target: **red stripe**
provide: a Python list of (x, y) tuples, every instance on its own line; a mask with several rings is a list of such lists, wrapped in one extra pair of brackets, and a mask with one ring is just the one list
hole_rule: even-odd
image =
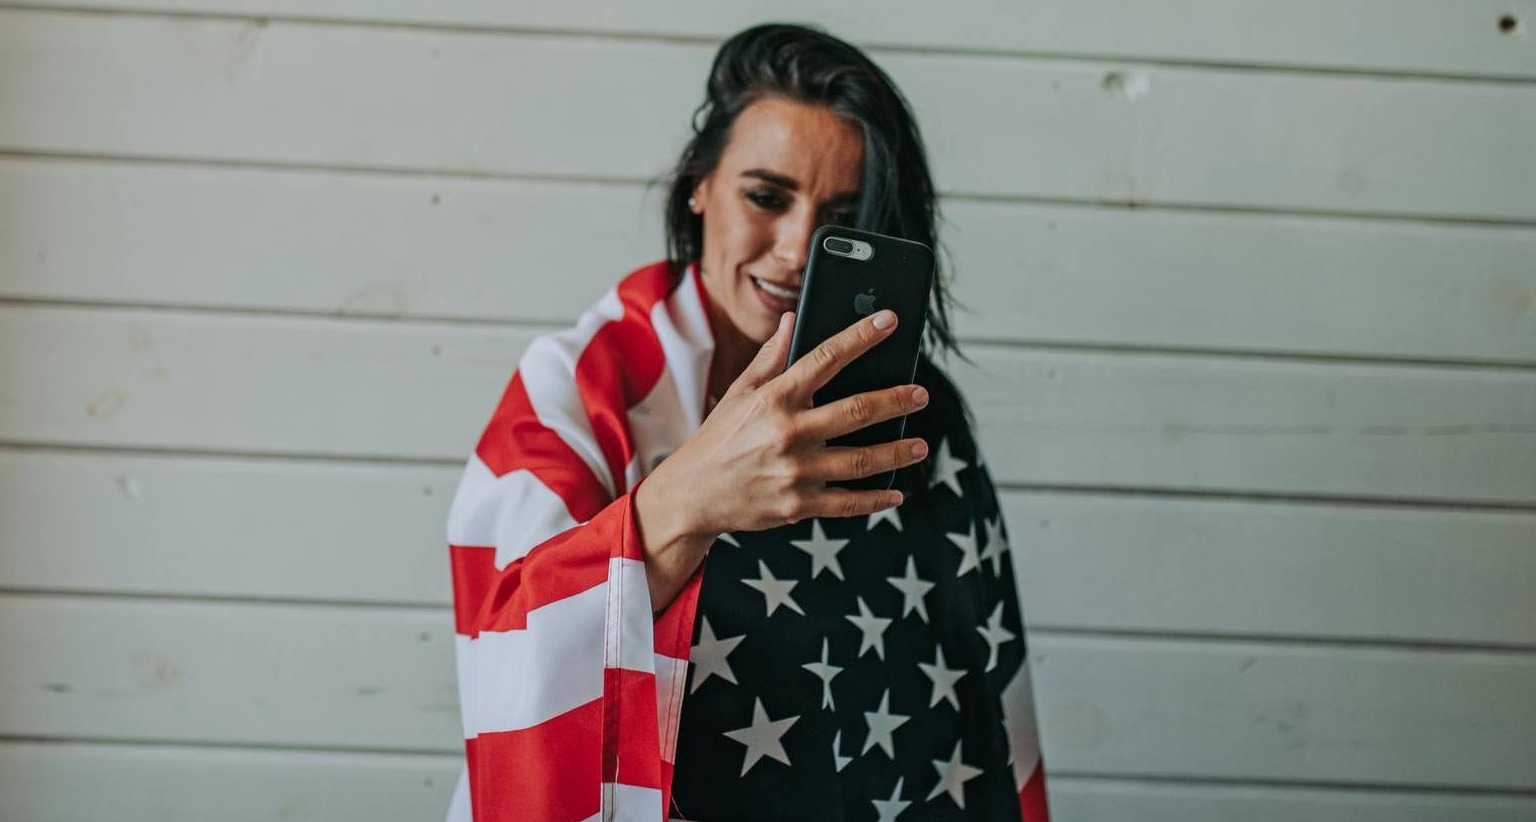
[(530, 728), (482, 734), (466, 743), (475, 822), (509, 822), (513, 820), (535, 820), (560, 822), (584, 820), (600, 811), (601, 797), (598, 742), (603, 700), (595, 700)]
[(604, 731), (609, 732), (603, 742), (603, 781), (656, 789), (661, 788), (658, 724), (655, 696), (656, 680), (653, 674), (625, 669), (605, 668), (604, 709)]
[(521, 373), (515, 373), (476, 448), (476, 454), (487, 466), (494, 476), (500, 477), (519, 469), (528, 469), (547, 487), (564, 501), (572, 518), (579, 522), (589, 519), (608, 502), (608, 492), (583, 460), (558, 433), (545, 426), (539, 419), (529, 398)]
[(582, 352), (575, 369), (575, 383), (586, 408), (594, 437), (606, 458), (615, 488), (626, 488), (626, 468), (636, 451), (627, 415), (628, 410), (646, 397), (657, 383), (665, 367), (665, 356), (651, 322), (650, 313), (655, 304), (666, 297), (676, 281), (663, 261), (640, 270), (625, 278), (616, 288), (623, 312), (622, 319), (604, 324)]
[(1020, 793), (1020, 802), (1024, 822), (1049, 822), (1049, 817), (1043, 760), (1037, 764)]
[(481, 631), (504, 631), (526, 629), (529, 611), (593, 588), (607, 580), (610, 556), (618, 555), (623, 545), (630, 544), (633, 551), (638, 552), (638, 538), (630, 513), (633, 493), (620, 497), (585, 524), (557, 534), (502, 569), (490, 587), (467, 635), (476, 636)]
[(487, 547), (449, 545), (455, 624), (457, 634), (472, 636), (477, 634), (473, 624), (483, 604), (485, 595), (496, 577), (495, 561), (495, 549)]

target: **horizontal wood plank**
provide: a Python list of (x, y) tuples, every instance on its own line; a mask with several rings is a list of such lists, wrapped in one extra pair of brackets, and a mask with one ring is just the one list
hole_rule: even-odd
[[(397, 169), (436, 172), (639, 180), (662, 174), (679, 154), (713, 51), (707, 45), (225, 20), (0, 11), (0, 73), (29, 79), (0, 89), (0, 150)], [(1536, 158), (1526, 148), (1536, 129), (1536, 86), (1272, 73), (904, 53), (882, 60), (912, 102), (925, 131), (939, 185), (944, 191), (995, 196), (1530, 221), (1536, 218)], [(522, 77), (559, 77), (559, 83), (517, 82)]]
[(1536, 796), (1471, 795), (1453, 792), (1424, 792), (1371, 789), (1310, 788), (1259, 785), (1235, 786), (1177, 781), (1164, 783), (1096, 778), (1059, 777), (1049, 781), (1052, 819), (1061, 822), (1230, 822), (1442, 822), (1527, 822), (1536, 816)]
[[(985, 458), (997, 482), (1529, 504), (1536, 501), (1536, 374), (1519, 370), (1295, 363), (1234, 358), (1069, 352), (973, 344), (974, 366), (959, 364), (952, 371), (978, 413)], [(468, 454), (533, 332), (527, 329), (45, 307), (0, 307), (0, 441), (35, 443), (461, 461)]]
[(0, 451), (0, 588), (125, 594), (385, 603), (444, 606), (450, 598), (445, 522), (460, 471), (441, 467), (75, 453)]
[(32, 742), (0, 742), (0, 818), (33, 822), (203, 822), (214, 818), (226, 822), (270, 822), (274, 820), (325, 820), (329, 822), (386, 822), (443, 818), (460, 767), (458, 757), (446, 755), (370, 754), (275, 750)]
[[(0, 221), (14, 229), (0, 236), (0, 297), (386, 316), (568, 322), (620, 275), (663, 254), (659, 191), (634, 184), (574, 183), (197, 167), (155, 163), (73, 162), (0, 157)], [(1527, 363), (1536, 359), (1536, 230), (1334, 219), (1155, 211), (949, 199), (943, 206), (958, 330), (964, 337), (990, 340)]]
[(1480, 787), (1530, 791), (1536, 783), (1536, 705), (1536, 655), (1529, 654), (1100, 638), (1032, 633), (1031, 665), (1046, 761), (1060, 770), (1104, 775), (1153, 776)]
[(462, 746), (453, 650), (454, 626), (448, 610), (149, 601), (7, 594), (0, 599), (0, 736), (248, 744), (454, 752)]
[(1148, 632), (1269, 635), (1536, 646), (1536, 515), (1526, 513), (1185, 499), (1150, 496), (1008, 492), (1001, 498), (1016, 558), (1015, 569), (1029, 626)]
[[(1299, 0), (1281, 5), (1265, 1), (1180, 0), (1150, 6), (1130, 0), (1045, 0), (1024, 5), (965, 0), (942, 4), (906, 3), (897, 14), (879, 0), (851, 0), (834, 4), (805, 0), (750, 0), (723, 4), (706, 0), (666, 0), (638, 6), (599, 2), (533, 3), (460, 2), (435, 6), (404, 1), (305, 0), (115, 0), (105, 6), (70, 0), (34, 0), (33, 6), (287, 17), (544, 30), (600, 34), (719, 38), (766, 20), (802, 21), (820, 25), (863, 46), (1037, 53), (1099, 57), (1536, 78), (1536, 61), (1522, 36), (1536, 19), (1536, 6), (1525, 0), (1498, 2), (1479, 0), (1452, 5), (1426, 0), (1378, 0), (1343, 5), (1322, 0)], [(1506, 14), (1524, 22), (1519, 32), (1504, 34), (1498, 23)]]
[[(1001, 498), (1030, 627), (1516, 645), (1536, 645), (1536, 515), (1525, 513), (1257, 502), (1004, 490)], [(458, 471), (439, 467), (0, 450), (0, 588), (151, 595), (447, 605), (449, 597), (443, 526)]]

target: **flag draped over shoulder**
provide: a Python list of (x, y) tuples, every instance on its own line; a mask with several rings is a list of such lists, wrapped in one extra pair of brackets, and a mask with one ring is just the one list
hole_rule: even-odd
[[(450, 822), (629, 820), (655, 822), (665, 817), (700, 579), (697, 575), (664, 612), (653, 615), (632, 503), (643, 478), (696, 431), (702, 422), (714, 343), (696, 265), (679, 278), (664, 261), (633, 271), (582, 314), (574, 327), (538, 337), (529, 345), (463, 473), (447, 524), (453, 586), (459, 689), (467, 761), (447, 817)], [(1009, 725), (1026, 822), (1044, 820), (1044, 790), (1025, 668), (1003, 699), (1019, 720)]]

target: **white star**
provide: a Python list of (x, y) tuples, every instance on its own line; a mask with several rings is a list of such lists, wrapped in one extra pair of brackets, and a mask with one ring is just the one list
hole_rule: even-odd
[(836, 771), (840, 772), (852, 761), (852, 757), (845, 756), (840, 754), (840, 730), (834, 735), (833, 746), (833, 753)]
[(942, 483), (950, 486), (957, 496), (964, 497), (957, 475), (969, 465), (965, 461), (951, 455), (947, 438), (941, 438), (938, 448), (934, 456), (934, 471), (929, 484), (931, 489)]
[(990, 648), (989, 660), (985, 670), (990, 671), (996, 667), (999, 647), (1002, 643), (1015, 639), (1015, 634), (1002, 627), (1003, 609), (1003, 603), (999, 602), (987, 622), (987, 626), (977, 628), (988, 644)]
[(874, 648), (878, 657), (883, 660), (884, 654), (883, 632), (893, 619), (875, 617), (869, 610), (862, 597), (857, 597), (860, 614), (856, 616), (850, 615), (845, 617), (861, 630), (861, 644), (857, 656), (861, 657), (869, 648)]
[(987, 546), (980, 556), (981, 561), (991, 560), (994, 576), (1001, 576), (1001, 562), (1008, 549), (1008, 544), (1003, 535), (1001, 512), (999, 514), (995, 524), (989, 520), (983, 519), (987, 542)]
[(947, 538), (960, 549), (962, 554), (959, 566), (956, 573), (957, 577), (962, 576), (969, 571), (979, 567), (979, 561), (975, 535), (974, 522), (968, 522), (968, 532), (963, 534), (959, 533), (946, 533)]
[(823, 646), (823, 651), (819, 662), (807, 663), (801, 666), (815, 675), (823, 681), (823, 708), (832, 708), (833, 706), (830, 684), (832, 680), (844, 668), (828, 665), (828, 642), (824, 637)]
[(718, 535), (717, 539), (737, 547), (741, 547), (739, 543), (733, 535), (729, 532), (724, 532)]
[(869, 515), (867, 522), (867, 530), (871, 530), (882, 521), (890, 521), (898, 532), (902, 530), (902, 522), (899, 513), (899, 506), (879, 510)]
[(961, 760), (961, 743), (957, 741), (952, 757), (948, 761), (940, 760), (932, 761), (939, 775), (939, 781), (927, 798), (929, 801), (942, 793), (947, 792), (960, 809), (965, 809), (963, 784), (967, 781), (981, 775), (984, 771), (964, 764)]
[(908, 556), (905, 575), (901, 577), (888, 577), (887, 581), (903, 594), (903, 617), (916, 610), (924, 622), (928, 622), (929, 619), (923, 597), (936, 585), (917, 576), (913, 557)]
[(791, 544), (811, 555), (812, 567), (810, 578), (814, 579), (822, 570), (829, 570), (840, 580), (845, 579), (837, 556), (840, 550), (850, 542), (846, 539), (829, 539), (824, 535), (818, 518), (812, 520), (812, 537), (808, 540), (790, 540)]
[(932, 680), (933, 690), (930, 707), (936, 706), (941, 699), (949, 701), (958, 712), (960, 708), (954, 685), (966, 672), (962, 669), (950, 669), (946, 666), (941, 647), (936, 647), (936, 661), (932, 664), (918, 662), (918, 667)]
[(783, 606), (803, 615), (805, 611), (790, 597), (790, 592), (799, 582), (795, 580), (780, 580), (772, 576), (764, 561), (759, 560), (760, 575), (758, 579), (742, 579), (743, 583), (764, 594), (767, 611), (767, 616), (771, 616), (778, 607)]
[(745, 635), (729, 638), (716, 638), (706, 616), (702, 618), (700, 642), (691, 649), (689, 660), (694, 669), (694, 675), (689, 692), (694, 693), (710, 675), (717, 676), (735, 685), (737, 680), (727, 660), (728, 656), (745, 637)]
[(894, 759), (894, 744), (893, 735), (894, 731), (909, 720), (909, 716), (888, 713), (889, 689), (887, 689), (876, 712), (864, 712), (870, 730), (862, 753), (866, 753), (877, 744), (890, 757)]
[(787, 765), (791, 764), (785, 752), (780, 738), (800, 717), (794, 716), (783, 719), (770, 721), (759, 698), (754, 700), (754, 716), (750, 727), (725, 732), (725, 736), (747, 747), (741, 773), (743, 777), (753, 765), (764, 756), (770, 757)]
[(894, 822), (903, 811), (913, 803), (899, 799), (904, 781), (904, 777), (899, 779), (889, 800), (871, 800), (878, 814), (878, 822)]

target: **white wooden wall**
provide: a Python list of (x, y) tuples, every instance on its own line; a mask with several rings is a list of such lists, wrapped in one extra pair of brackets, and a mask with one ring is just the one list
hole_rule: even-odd
[(962, 333), (979, 367), (957, 371), (983, 420), (981, 434), (1016, 539), (1054, 805), (1059, 822), (1536, 820), (1536, 0), (1078, 0), (812, 3), (261, 0), (37, 0), (0, 6), (0, 820), (23, 822), (438, 819), (456, 774), (458, 741), (443, 521), (457, 472), (530, 334), (567, 323), (621, 274), (661, 255), (656, 176), (675, 157), (718, 40), (762, 18), (818, 21), (873, 50), (917, 106), (943, 191)]

